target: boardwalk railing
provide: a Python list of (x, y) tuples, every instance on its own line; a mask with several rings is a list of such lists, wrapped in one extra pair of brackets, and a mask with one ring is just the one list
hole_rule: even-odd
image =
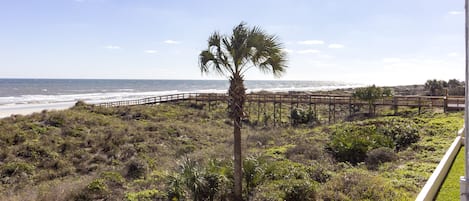
[(168, 102), (187, 100), (194, 96), (198, 95), (194, 93), (183, 93), (181, 94), (174, 94), (161, 96), (151, 97), (141, 99), (131, 100), (127, 100), (108, 102), (95, 104), (98, 106), (105, 107), (130, 106), (131, 105), (141, 105), (152, 104)]
[[(275, 103), (300, 104), (327, 104), (350, 105), (368, 105), (368, 102), (356, 99), (348, 95), (334, 95), (312, 94), (247, 94), (246, 102)], [(464, 108), (464, 97), (426, 96), (394, 96), (390, 97), (384, 97), (375, 101), (372, 105), (381, 106), (392, 106), (397, 107), (401, 106), (416, 107), (439, 107), (447, 110)], [(205, 102), (218, 101), (228, 101), (228, 95), (224, 93), (182, 93), (180, 94), (175, 94), (145, 98), (134, 100), (128, 100), (109, 102), (96, 104), (97, 106), (108, 107), (154, 104), (168, 102), (185, 101), (189, 100)]]

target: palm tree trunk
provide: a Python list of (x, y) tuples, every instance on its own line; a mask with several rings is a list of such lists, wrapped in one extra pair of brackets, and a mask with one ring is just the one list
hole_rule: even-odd
[(242, 163), (241, 136), (241, 118), (238, 118), (234, 120), (234, 197), (236, 201), (241, 201), (242, 199)]
[(230, 79), (229, 95), (231, 99), (230, 104), (230, 118), (232, 118), (234, 122), (234, 201), (242, 201), (242, 161), (241, 138), (241, 119), (243, 115), (243, 108), (245, 101), (245, 90), (243, 80), (240, 75), (234, 75)]

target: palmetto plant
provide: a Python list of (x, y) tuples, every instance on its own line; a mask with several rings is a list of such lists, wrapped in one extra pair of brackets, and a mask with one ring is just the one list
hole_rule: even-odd
[(207, 183), (204, 178), (203, 175), (203, 171), (200, 167), (197, 162), (188, 158), (184, 158), (180, 165), (182, 179), (188, 190), (191, 192), (193, 201), (199, 201), (203, 200), (204, 192), (207, 187)]
[(242, 164), (241, 141), (241, 120), (243, 116), (243, 108), (246, 97), (244, 83), (244, 76), (247, 71), (254, 67), (265, 73), (271, 73), (277, 77), (283, 74), (287, 68), (286, 63), (286, 57), (276, 36), (268, 34), (258, 27), (247, 27), (245, 23), (241, 23), (234, 28), (231, 35), (221, 35), (217, 32), (213, 33), (208, 40), (208, 48), (202, 51), (199, 56), (200, 66), (202, 73), (206, 73), (215, 72), (221, 75), (228, 77), (230, 84), (228, 92), (229, 98), (229, 117), (233, 120), (234, 126), (234, 199), (238, 201), (242, 199)]

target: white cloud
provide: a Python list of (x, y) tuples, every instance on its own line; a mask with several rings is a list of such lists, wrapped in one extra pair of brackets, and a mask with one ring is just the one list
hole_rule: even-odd
[(384, 58), (382, 61), (385, 63), (396, 63), (401, 61), (401, 59), (399, 58)]
[(456, 52), (452, 52), (447, 55), (450, 57), (456, 57), (460, 56), (460, 54)]
[(321, 52), (319, 50), (311, 49), (308, 49), (304, 50), (296, 51), (300, 54), (316, 54)]
[(143, 52), (150, 54), (154, 54), (158, 52), (155, 50), (146, 50)]
[(163, 41), (164, 43), (169, 44), (179, 44), (182, 42), (180, 41), (170, 40), (167, 40)]
[(461, 11), (449, 11), (448, 13), (451, 15), (460, 15), (464, 13)]
[(289, 53), (293, 53), (293, 50), (284, 48), (284, 49), (281, 50), (284, 52)]
[(332, 59), (336, 57), (330, 55), (324, 54), (320, 54), (319, 53), (318, 58), (323, 59)]
[(123, 49), (119, 46), (113, 45), (110, 45), (103, 47), (107, 49), (112, 49), (116, 50), (119, 49)]
[(329, 48), (338, 49), (346, 47), (345, 46), (341, 44), (331, 44), (327, 47)]
[(298, 41), (298, 44), (305, 45), (320, 45), (324, 44), (324, 41), (320, 40), (307, 40), (303, 41)]

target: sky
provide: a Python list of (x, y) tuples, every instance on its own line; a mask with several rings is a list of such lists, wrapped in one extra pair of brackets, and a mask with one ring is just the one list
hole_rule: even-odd
[[(217, 75), (204, 75), (199, 72), (198, 57), (200, 51), (207, 48), (207, 38), (215, 31), (228, 35), (239, 22), (245, 22), (250, 26), (259, 26), (268, 33), (277, 35), (287, 55), (288, 67), (286, 74), (279, 80), (305, 80), (338, 81), (365, 84), (390, 85), (422, 84), (429, 79), (464, 79), (464, 0), (396, 0), (388, 1), (366, 0), (208, 0), (0, 0), (0, 78), (67, 78), (114, 79), (226, 79)], [(276, 78), (251, 69), (245, 77), (250, 80), (271, 80)]]

